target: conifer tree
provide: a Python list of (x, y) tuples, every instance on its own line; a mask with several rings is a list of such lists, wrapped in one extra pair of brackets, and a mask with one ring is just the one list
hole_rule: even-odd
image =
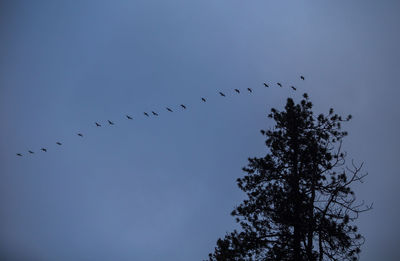
[(268, 117), (275, 121), (274, 129), (260, 131), (266, 138), (267, 154), (261, 158), (249, 158), (248, 166), (242, 168), (247, 174), (236, 181), (239, 187), (248, 197), (230, 213), (240, 225), (240, 231), (235, 230), (218, 240), (214, 252), (209, 254), (209, 260), (293, 260), (297, 261), (308, 260), (357, 260), (364, 239), (358, 232), (354, 222), (361, 212), (367, 211), (372, 207), (356, 201), (355, 195), (350, 186), (355, 182), (361, 181), (367, 175), (361, 173), (362, 164), (357, 167), (352, 160), (349, 165), (346, 161), (346, 155), (342, 150), (342, 141), (348, 132), (342, 130), (342, 123), (351, 120), (351, 115), (343, 119), (330, 108), (329, 113), (315, 116), (312, 111), (312, 105), (306, 93), (300, 103), (296, 105), (290, 97), (283, 111), (272, 109)]

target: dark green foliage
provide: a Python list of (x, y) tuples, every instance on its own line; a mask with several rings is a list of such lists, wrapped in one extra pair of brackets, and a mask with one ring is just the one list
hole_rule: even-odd
[(235, 231), (218, 240), (214, 253), (209, 255), (209, 260), (357, 260), (363, 240), (362, 236), (357, 233), (357, 227), (352, 225), (358, 214), (371, 208), (355, 202), (355, 196), (349, 185), (360, 180), (366, 175), (358, 175), (362, 166), (355, 166), (352, 161), (350, 169), (345, 163), (345, 154), (341, 150), (342, 139), (348, 134), (341, 130), (341, 123), (351, 120), (351, 115), (344, 119), (331, 109), (327, 115), (313, 115), (312, 105), (305, 93), (304, 99), (297, 105), (292, 99), (288, 99), (284, 111), (280, 112), (272, 108), (270, 117), (276, 122), (274, 129), (260, 132), (266, 136), (266, 146), (270, 149), (264, 158), (250, 158), (248, 166), (242, 169), (248, 174), (237, 180), (239, 188), (247, 194), (247, 198), (231, 212), (241, 227), (241, 232)]

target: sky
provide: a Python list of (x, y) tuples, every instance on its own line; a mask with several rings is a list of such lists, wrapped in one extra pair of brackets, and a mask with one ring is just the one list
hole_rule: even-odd
[[(373, 210), (363, 214), (356, 223), (366, 239), (360, 260), (399, 260), (399, 183), (400, 111), (398, 107), (400, 64), (400, 2), (367, 0), (305, 1), (230, 0), (212, 1), (154, 0), (138, 1), (0, 1), (0, 257), (4, 260), (60, 260), (203, 260), (213, 250), (217, 239), (236, 227), (230, 211), (245, 198), (234, 181), (245, 174), (240, 169), (247, 164), (247, 157), (264, 156), (267, 152), (260, 130), (272, 127), (274, 122), (266, 117), (272, 107), (282, 110), (288, 96), (300, 101), (302, 93), (308, 92), (316, 113), (327, 112), (332, 107), (342, 115), (353, 114), (353, 120), (344, 126), (349, 133), (344, 144), (348, 157), (358, 163), (364, 162), (365, 182), (354, 187), (359, 199), (373, 204)], [(263, 88), (263, 81), (270, 83), (281, 82), (285, 88)], [(158, 117), (144, 117), (143, 111), (160, 113)], [(233, 93), (234, 87), (243, 91), (240, 95)], [(297, 91), (289, 90), (288, 85), (296, 85)], [(168, 106), (175, 111), (169, 114), (164, 108)], [(188, 106), (186, 111), (178, 107), (182, 103)], [(207, 103), (201, 103), (200, 97), (207, 97)], [(133, 117), (131, 121), (124, 118), (127, 113)], [(112, 120), (116, 125), (108, 126), (107, 120)], [(299, 79), (300, 74), (306, 76), (305, 82)], [(245, 92), (246, 88), (252, 88), (254, 93)], [(218, 96), (221, 90), (227, 97)], [(95, 127), (96, 120), (103, 127)], [(46, 146), (47, 153), (39, 151)]]

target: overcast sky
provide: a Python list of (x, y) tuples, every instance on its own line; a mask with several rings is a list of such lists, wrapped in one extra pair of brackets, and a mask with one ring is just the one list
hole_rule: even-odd
[[(374, 209), (358, 219), (360, 230), (367, 240), (362, 249), (361, 260), (399, 260), (399, 183), (400, 111), (398, 107), (400, 64), (400, 1), (347, 0), (267, 1), (214, 1), (155, 0), (137, 1), (2, 1), (0, 7), (0, 257), (5, 260), (59, 261), (82, 260), (202, 260), (214, 249), (216, 240), (235, 227), (230, 212), (244, 197), (234, 181), (241, 176), (248, 157), (265, 155), (264, 139), (258, 131), (271, 127), (273, 122), (265, 116), (272, 107), (282, 109), (288, 96), (298, 101), (306, 91), (315, 105), (315, 113), (326, 112), (332, 107), (341, 114), (352, 114), (355, 118), (345, 126), (349, 133), (344, 145), (349, 158), (366, 164), (364, 170), (369, 173), (365, 183), (355, 187), (358, 198), (374, 204)], [(262, 88), (263, 81), (271, 83), (282, 82), (285, 88)], [(159, 112), (159, 117), (146, 118), (142, 112)], [(297, 93), (287, 89), (292, 84), (298, 87)], [(233, 93), (234, 87), (243, 90), (239, 96)], [(125, 113), (134, 116), (132, 122), (124, 118)], [(114, 121), (115, 126), (107, 126), (107, 119)], [(170, 106), (175, 112), (167, 113), (165, 106)], [(187, 110), (179, 109), (181, 103), (187, 104)], [(225, 98), (219, 97), (218, 90), (227, 94)], [(306, 76), (306, 82), (299, 79), (300, 73)], [(255, 91), (251, 94), (244, 92), (249, 87)], [(40, 147), (47, 147), (48, 153), (41, 152)], [(207, 103), (202, 103), (200, 97), (207, 97)], [(95, 120), (104, 125), (97, 129)]]

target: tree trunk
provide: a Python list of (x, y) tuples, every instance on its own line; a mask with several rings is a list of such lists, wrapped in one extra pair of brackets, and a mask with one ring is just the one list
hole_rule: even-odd
[(308, 240), (307, 251), (308, 259), (311, 260), (316, 260), (313, 256), (313, 240), (315, 228), (314, 213), (315, 190), (316, 180), (316, 172), (317, 166), (314, 166), (313, 175), (312, 173), (311, 182), (311, 195), (309, 205), (309, 222), (308, 231), (307, 238), (308, 236), (307, 242)]
[(299, 186), (300, 180), (298, 166), (298, 149), (297, 132), (294, 137), (295, 137), (293, 159), (293, 187), (292, 185), (294, 200), (294, 217), (293, 221), (294, 229), (294, 238), (293, 242), (294, 244), (293, 248), (294, 252), (294, 261), (301, 261), (301, 225), (300, 204), (300, 184)]
[(319, 261), (323, 261), (323, 257), (324, 255), (322, 245), (321, 232), (319, 232)]

